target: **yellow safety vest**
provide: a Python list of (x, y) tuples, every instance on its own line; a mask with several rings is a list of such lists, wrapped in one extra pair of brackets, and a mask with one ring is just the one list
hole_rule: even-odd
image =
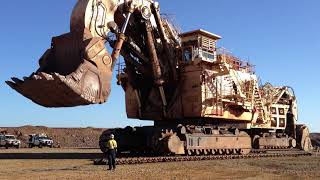
[(116, 149), (117, 147), (117, 142), (113, 139), (112, 139), (108, 141), (107, 144), (107, 148), (110, 149)]

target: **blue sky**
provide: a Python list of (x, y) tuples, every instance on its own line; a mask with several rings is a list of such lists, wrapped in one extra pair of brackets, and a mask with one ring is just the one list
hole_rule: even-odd
[[(297, 0), (223, 0), (173, 1), (159, 0), (163, 13), (172, 14), (183, 31), (187, 31), (201, 28), (220, 35), (224, 38), (218, 44), (228, 49), (238, 56), (244, 58), (249, 58), (256, 66), (257, 73), (264, 83), (268, 81), (276, 85), (289, 85), (294, 88), (299, 102), (299, 120), (310, 125), (312, 131), (320, 132), (318, 105), (320, 100), (319, 91), (320, 86), (317, 74), (320, 66), (319, 56), (320, 48), (320, 26), (318, 22), (320, 18), (320, 0), (314, 0), (303, 1)], [(34, 104), (11, 89), (3, 82), (13, 76), (21, 77), (27, 75), (36, 70), (38, 66), (37, 61), (42, 54), (50, 45), (51, 37), (64, 33), (69, 31), (69, 19), (76, 0), (44, 0), (40, 1), (3, 1), (0, 8), (1, 26), (0, 35), (1, 39), (0, 50), (1, 54), (0, 79), (0, 126), (43, 125), (54, 127), (123, 127), (129, 125), (145, 125), (151, 123), (135, 120), (126, 119), (124, 100), (124, 92), (114, 81), (111, 96), (107, 104), (63, 109), (47, 109)]]

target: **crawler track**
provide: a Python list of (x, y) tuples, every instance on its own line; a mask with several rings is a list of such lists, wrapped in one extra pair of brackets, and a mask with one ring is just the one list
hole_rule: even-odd
[[(271, 150), (267, 150), (259, 151), (261, 150), (256, 150), (251, 153), (246, 155), (222, 155), (200, 156), (174, 156), (152, 157), (134, 157), (118, 158), (117, 160), (117, 164), (119, 165), (132, 164), (155, 163), (164, 162), (172, 162), (191, 161), (195, 161), (216, 160), (240, 159), (255, 158), (260, 158), (281, 157), (290, 157), (307, 156), (311, 156), (312, 154), (308, 152), (296, 150), (284, 151), (286, 150), (275, 150), (269, 151)], [(103, 159), (98, 159), (94, 161), (95, 166), (96, 165), (105, 165), (107, 160)]]

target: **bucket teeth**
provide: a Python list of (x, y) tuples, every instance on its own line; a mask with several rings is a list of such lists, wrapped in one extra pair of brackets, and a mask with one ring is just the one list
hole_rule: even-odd
[(5, 81), (7, 85), (9, 85), (12, 89), (16, 89), (16, 84), (14, 82), (10, 81)]
[(25, 77), (24, 75), (23, 79), (24, 81), (29, 80), (29, 77)]
[[(57, 73), (53, 73), (49, 74), (44, 72), (38, 72), (33, 74), (29, 77), (25, 77), (21, 80), (17, 78), (12, 78), (12, 81), (5, 81), (9, 86), (24, 96), (30, 99), (37, 104), (47, 107), (72, 107), (82, 105), (87, 105), (92, 104), (103, 103), (106, 101), (106, 97), (101, 99), (100, 94), (101, 88), (111, 88), (109, 87), (104, 87), (100, 86), (100, 82), (99, 76), (92, 72), (95, 72), (92, 65), (85, 64), (85, 65), (80, 67), (85, 70), (81, 71), (76, 71), (66, 76), (61, 75)], [(85, 81), (88, 77), (91, 81)]]
[(52, 75), (42, 72), (40, 72), (39, 75), (45, 79), (48, 80), (53, 80), (53, 79)]
[(48, 80), (52, 80), (52, 78), (49, 78), (49, 75), (45, 73), (41, 72), (37, 74), (41, 77), (42, 77), (42, 79)]
[(24, 83), (22, 82), (24, 81), (17, 78), (13, 77), (11, 78), (14, 83), (19, 84)]
[(53, 81), (54, 80), (64, 82), (66, 82), (66, 77), (58, 74), (56, 73), (52, 74)]
[[(72, 107), (100, 103), (104, 103), (110, 94), (110, 82), (112, 78), (112, 66), (101, 63), (103, 59), (109, 55), (106, 51), (98, 56), (91, 57), (89, 60), (83, 58), (83, 54), (86, 54), (90, 52), (99, 52), (106, 47), (104, 47), (105, 40), (100, 38), (95, 38), (88, 32), (84, 30), (84, 34), (72, 32), (61, 35), (52, 39), (52, 48), (44, 53), (39, 62), (40, 68), (28, 77), (23, 77), (22, 80), (17, 78), (12, 78), (12, 80), (6, 81), (8, 85), (19, 93), (28, 98), (37, 104), (47, 107)], [(103, 45), (100, 47), (92, 46), (88, 41), (93, 42), (98, 41)]]
[(74, 86), (70, 85), (65, 81), (65, 77), (58, 74), (52, 74), (52, 75), (45, 73), (41, 72), (41, 73), (34, 74), (28, 78), (24, 77), (24, 81), (17, 78), (12, 78), (12, 81), (5, 81), (9, 86), (17, 91), (34, 102), (40, 105), (47, 107), (69, 107), (81, 105), (86, 105), (94, 103), (87, 98), (82, 98), (77, 92), (81, 91), (73, 88)]
[(41, 80), (43, 78), (41, 76), (37, 75), (33, 75), (30, 77), (34, 80)]

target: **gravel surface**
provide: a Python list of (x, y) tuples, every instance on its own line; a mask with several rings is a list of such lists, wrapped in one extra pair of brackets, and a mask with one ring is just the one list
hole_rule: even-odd
[(14, 149), (10, 149), (0, 148), (0, 154), (3, 153), (101, 153), (101, 150), (97, 148), (28, 148)]
[(320, 157), (300, 157), (296, 158), (274, 158), (252, 159), (209, 161), (162, 163), (118, 166), (115, 172), (106, 171), (106, 166), (96, 166), (92, 165), (92, 161), (86, 160), (0, 160), (0, 179), (12, 179), (16, 180), (21, 179), (103, 179), (320, 179)]

